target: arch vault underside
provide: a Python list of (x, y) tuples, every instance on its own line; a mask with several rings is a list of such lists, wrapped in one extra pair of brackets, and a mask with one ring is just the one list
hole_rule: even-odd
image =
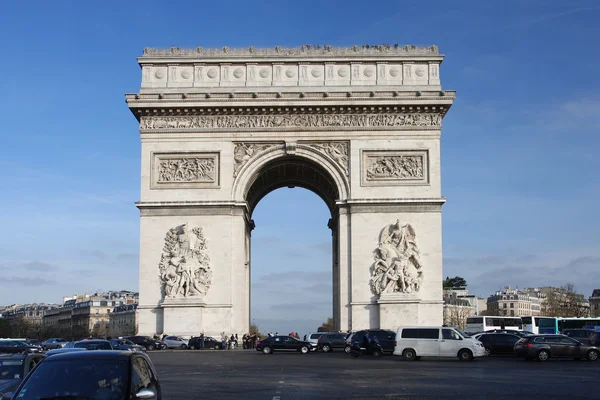
[(252, 213), (259, 200), (277, 188), (299, 186), (313, 191), (325, 201), (331, 213), (334, 322), (337, 329), (394, 328), (404, 324), (442, 324), (441, 192), (440, 177), (440, 145), (441, 121), (454, 100), (455, 93), (441, 90), (439, 76), (442, 57), (435, 46), (421, 48), (413, 47), (325, 48), (274, 49), (170, 50), (146, 49), (138, 59), (142, 72), (141, 92), (127, 96), (128, 105), (140, 124), (142, 155), (140, 210), (140, 283), (139, 334), (163, 333), (186, 335), (248, 332), (250, 317), (250, 289)]

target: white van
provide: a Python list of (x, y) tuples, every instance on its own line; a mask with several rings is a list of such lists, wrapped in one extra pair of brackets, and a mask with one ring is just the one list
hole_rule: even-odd
[(469, 361), (476, 357), (480, 357), (485, 355), (485, 349), (482, 343), (469, 337), (457, 329), (449, 327), (421, 327), (402, 327), (398, 329), (396, 336), (396, 342), (393, 354), (399, 356), (403, 356), (405, 360), (409, 361), (418, 360), (423, 356), (440, 357), (457, 357), (462, 361)]

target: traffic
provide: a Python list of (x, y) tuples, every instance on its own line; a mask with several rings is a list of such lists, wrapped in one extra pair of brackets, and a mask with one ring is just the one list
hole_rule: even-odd
[(88, 338), (70, 342), (61, 338), (51, 338), (43, 342), (18, 338), (0, 339), (0, 400), (53, 398), (128, 399), (160, 399), (162, 395), (158, 376), (147, 352), (171, 350), (188, 351), (201, 349), (216, 350), (253, 349), (265, 355), (283, 352), (296, 352), (300, 354), (343, 352), (355, 358), (391, 355), (406, 361), (418, 361), (424, 358), (456, 358), (461, 361), (471, 361), (478, 358), (498, 356), (520, 357), (527, 361), (545, 362), (551, 359), (566, 359), (596, 361), (600, 358), (600, 318), (568, 318), (483, 316), (467, 318), (465, 332), (450, 326), (404, 326), (396, 330), (370, 329), (353, 332), (319, 332), (306, 335), (303, 341), (296, 335), (269, 334), (267, 338), (258, 338), (252, 346), (239, 346), (234, 334), (228, 342), (204, 335), (187, 339), (177, 336), (165, 336), (161, 339), (142, 336), (133, 336), (118, 338)]

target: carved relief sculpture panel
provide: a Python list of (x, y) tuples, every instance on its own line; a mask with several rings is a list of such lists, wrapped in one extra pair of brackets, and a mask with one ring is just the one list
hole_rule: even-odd
[(385, 186), (419, 184), (429, 184), (428, 158), (428, 152), (425, 150), (405, 151), (407, 150), (385, 151), (378, 151), (362, 150), (362, 157), (361, 186)]
[(233, 176), (236, 177), (247, 162), (259, 153), (269, 148), (278, 145), (275, 143), (234, 143), (234, 169)]
[(207, 252), (207, 242), (200, 227), (191, 228), (185, 223), (171, 229), (167, 233), (159, 266), (159, 274), (163, 299), (200, 298), (206, 294), (212, 283), (212, 273), (209, 263), (210, 259)]
[(207, 188), (219, 186), (219, 153), (152, 153), (152, 166), (151, 189), (178, 188)]
[(379, 295), (386, 293), (393, 293), (414, 294), (420, 291), (423, 281), (423, 272), (420, 257), (420, 253), (416, 241), (416, 233), (410, 224), (401, 225), (397, 219), (396, 223), (388, 225), (381, 230), (379, 246), (374, 250), (374, 263), (371, 268), (370, 286), (373, 293)]
[(327, 142), (309, 143), (308, 145), (318, 150), (326, 155), (331, 159), (342, 169), (343, 173), (347, 176), (349, 175), (349, 142), (345, 141), (335, 142)]
[(140, 126), (141, 131), (150, 130), (183, 130), (187, 129), (202, 130), (231, 129), (300, 128), (306, 129), (315, 128), (326, 128), (331, 127), (337, 130), (363, 128), (429, 127), (441, 127), (442, 115), (438, 113), (398, 113), (396, 114), (289, 114), (265, 115), (214, 115), (165, 117), (145, 116), (141, 117)]

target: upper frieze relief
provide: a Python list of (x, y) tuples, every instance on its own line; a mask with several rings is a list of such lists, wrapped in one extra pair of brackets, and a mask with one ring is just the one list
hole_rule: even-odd
[(184, 49), (174, 46), (168, 49), (145, 48), (142, 57), (186, 57), (261, 56), (357, 56), (398, 55), (402, 56), (407, 55), (439, 55), (438, 47), (434, 45), (430, 46), (422, 47), (411, 45), (406, 45), (402, 46), (397, 44), (391, 45), (387, 44), (354, 46), (345, 48), (328, 45), (313, 45), (308, 44), (295, 48), (286, 48), (279, 46), (272, 48), (257, 48), (253, 46), (246, 48), (230, 48), (226, 46), (219, 49), (206, 49), (202, 47), (198, 47), (194, 49)]

